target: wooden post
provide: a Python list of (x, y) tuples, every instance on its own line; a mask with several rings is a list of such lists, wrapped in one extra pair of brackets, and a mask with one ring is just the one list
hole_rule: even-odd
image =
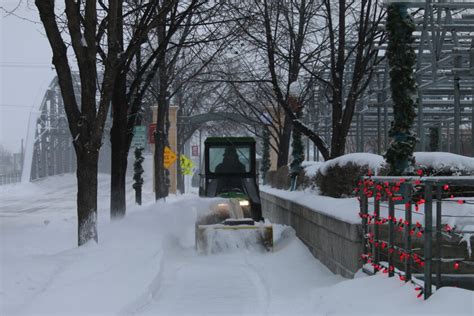
[[(168, 137), (169, 146), (173, 152), (177, 154), (177, 118), (178, 106), (170, 106), (168, 115), (170, 127), (169, 126)], [(179, 162), (179, 156), (177, 160), (169, 169), (169, 173), (170, 171), (169, 178), (170, 182), (169, 193), (173, 194), (177, 194), (177, 165)]]
[[(177, 114), (178, 106), (170, 106), (168, 116), (170, 125), (168, 133), (168, 138), (169, 146), (173, 152), (177, 153)], [(170, 185), (169, 189), (169, 193), (176, 194), (177, 190), (177, 163), (179, 163), (178, 159), (169, 169)], [(158, 106), (152, 106), (153, 116), (153, 123), (156, 123), (157, 113)], [(154, 177), (155, 173), (153, 171), (153, 192), (155, 192), (155, 181)], [(152, 147), (153, 155), (155, 151), (155, 146), (153, 143)], [(153, 164), (153, 170), (156, 168)]]

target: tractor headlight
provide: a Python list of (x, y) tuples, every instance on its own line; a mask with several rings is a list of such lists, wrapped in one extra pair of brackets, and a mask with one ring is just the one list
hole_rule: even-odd
[(239, 201), (240, 206), (249, 206), (249, 201), (247, 200), (243, 200)]

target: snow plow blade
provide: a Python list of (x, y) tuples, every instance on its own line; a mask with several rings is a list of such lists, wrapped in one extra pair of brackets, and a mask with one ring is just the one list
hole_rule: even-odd
[(273, 230), (272, 225), (260, 223), (253, 224), (246, 224), (247, 219), (240, 220), (230, 219), (221, 224), (201, 225), (196, 225), (196, 250), (202, 254), (208, 254), (217, 253), (230, 250), (254, 248), (266, 249), (268, 251), (273, 250)]

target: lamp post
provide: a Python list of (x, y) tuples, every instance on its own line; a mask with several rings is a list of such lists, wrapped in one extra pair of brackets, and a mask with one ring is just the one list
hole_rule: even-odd
[(405, 175), (413, 172), (414, 159), (413, 154), (416, 142), (416, 137), (412, 129), (415, 116), (415, 109), (417, 105), (416, 94), (416, 83), (413, 70), (416, 62), (416, 57), (413, 46), (414, 40), (412, 33), (415, 29), (412, 19), (408, 14), (407, 7), (410, 3), (423, 3), (426, 1), (416, 0), (406, 1), (384, 0), (388, 6), (387, 11), (387, 20), (386, 25), (388, 36), (388, 41), (387, 56), (389, 64), (390, 81), (392, 94), (394, 118), (389, 133), (392, 140), (388, 149), (384, 156), (390, 167), (390, 175)]

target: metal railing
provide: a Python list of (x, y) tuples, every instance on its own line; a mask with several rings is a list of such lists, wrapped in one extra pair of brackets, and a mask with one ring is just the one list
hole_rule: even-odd
[[(458, 220), (474, 220), (474, 211), (461, 214), (443, 214), (443, 203), (474, 204), (474, 198), (459, 198), (449, 193), (452, 188), (469, 188), (467, 194), (472, 196), (474, 189), (474, 176), (440, 177), (387, 177), (381, 176), (369, 177), (362, 177), (358, 187), (361, 210), (362, 225), (364, 240), (363, 258), (374, 267), (374, 272), (381, 271), (392, 277), (397, 273), (401, 280), (413, 283), (417, 285), (416, 289), (420, 291), (419, 296), (424, 295), (424, 299), (429, 298), (432, 293), (432, 285), (434, 280), (437, 289), (443, 286), (442, 275), (442, 263), (452, 263), (455, 270), (461, 265), (474, 266), (474, 261), (467, 256), (443, 257), (443, 238), (459, 237), (474, 232), (460, 229), (443, 223), (443, 219)], [(415, 269), (422, 273), (424, 284), (419, 284), (413, 280), (413, 273)], [(381, 205), (386, 209), (385, 216), (381, 215)], [(419, 247), (413, 249), (413, 241), (414, 237)], [(385, 256), (387, 264), (381, 263), (381, 256)], [(369, 214), (369, 204), (374, 211)], [(381, 230), (385, 231), (385, 236), (381, 235)], [(400, 256), (396, 263), (396, 255)], [(433, 201), (436, 206), (433, 211)], [(463, 194), (463, 191), (455, 194)], [(433, 280), (433, 271), (435, 276)]]

